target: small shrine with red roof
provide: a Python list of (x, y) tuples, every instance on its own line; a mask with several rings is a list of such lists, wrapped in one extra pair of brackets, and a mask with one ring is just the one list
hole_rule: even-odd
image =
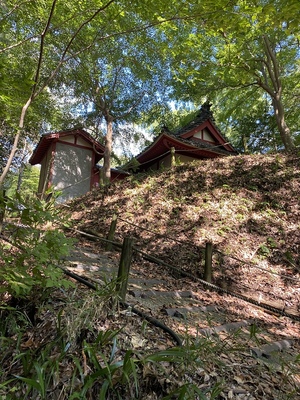
[[(49, 188), (62, 192), (57, 201), (62, 202), (80, 196), (99, 186), (100, 178), (100, 167), (96, 164), (104, 157), (104, 146), (94, 139), (89, 133), (82, 129), (72, 129), (59, 132), (48, 133), (43, 135), (40, 140), (29, 161), (31, 165), (41, 164), (41, 169), (38, 190), (38, 194), (42, 197)], [(113, 169), (111, 171), (111, 180), (120, 179), (129, 174), (125, 172)]]
[(237, 152), (217, 127), (211, 111), (211, 104), (206, 101), (202, 106), (195, 118), (188, 124), (175, 132), (171, 132), (165, 125), (158, 137), (154, 140), (152, 144), (134, 158), (138, 161), (136, 169), (138, 172), (150, 170), (157, 170), (163, 167), (169, 167), (178, 161), (183, 163), (190, 162), (196, 159), (204, 159), (232, 155), (236, 155)]

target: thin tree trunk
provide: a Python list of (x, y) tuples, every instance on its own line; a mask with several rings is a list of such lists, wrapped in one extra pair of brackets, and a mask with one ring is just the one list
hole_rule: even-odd
[(106, 117), (105, 117), (107, 125), (107, 129), (105, 141), (104, 161), (103, 166), (103, 181), (104, 185), (108, 185), (110, 183), (111, 175), (111, 160), (112, 144), (113, 126), (112, 128), (113, 122), (113, 117), (108, 113)]
[(242, 139), (243, 146), (244, 152), (245, 154), (249, 154), (248, 143), (247, 137), (244, 135), (243, 134)]
[(11, 152), (8, 159), (7, 163), (0, 177), (0, 187), (2, 186), (8, 172), (12, 163), (13, 159), (18, 148), (18, 145), (22, 130), (24, 129), (24, 122), (27, 111), (34, 99), (37, 95), (37, 83), (39, 79), (43, 58), (44, 52), (44, 40), (50, 26), (50, 23), (54, 13), (54, 10), (56, 6), (57, 0), (53, 0), (50, 13), (48, 18), (44, 29), (41, 35), (39, 55), (35, 75), (35, 82), (32, 88), (30, 96), (26, 103), (23, 107), (21, 112), (18, 131), (17, 131)]
[(7, 197), (6, 199), (6, 194), (5, 190), (1, 190), (0, 195), (0, 235), (2, 232), (3, 226), (5, 214), (6, 208), (6, 203)]
[(265, 78), (265, 82), (261, 83), (261, 87), (267, 91), (271, 97), (277, 126), (286, 151), (292, 151), (295, 147), (291, 137), (291, 133), (289, 128), (285, 120), (285, 114), (284, 107), (282, 101), (282, 94), (283, 88), (280, 76), (280, 67), (277, 59), (276, 54), (272, 47), (267, 35), (263, 35), (263, 41), (265, 49), (266, 59), (263, 64), (263, 69), (262, 71)]
[(290, 151), (292, 151), (295, 147), (291, 137), (290, 129), (286, 123), (285, 118), (284, 108), (280, 96), (274, 96), (273, 99), (273, 106), (277, 125), (281, 138), (285, 148), (285, 150)]
[(21, 133), (24, 127), (24, 122), (27, 111), (32, 101), (32, 96), (30, 96), (30, 97), (25, 105), (23, 106), (20, 118), (19, 124), (19, 128), (16, 134), (12, 148), (8, 159), (5, 167), (0, 177), (0, 186), (2, 186), (7, 174), (9, 170), (16, 152), (18, 148), (18, 145)]
[(17, 185), (17, 192), (20, 192), (21, 187), (22, 183), (23, 177), (25, 166), (24, 162), (22, 162), (21, 167), (20, 166), (19, 171)]

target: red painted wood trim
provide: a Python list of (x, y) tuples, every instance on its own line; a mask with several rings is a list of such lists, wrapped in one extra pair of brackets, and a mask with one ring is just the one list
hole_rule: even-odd
[(219, 144), (223, 145), (224, 148), (229, 151), (234, 151), (234, 150), (230, 144), (225, 144), (226, 142), (225, 140), (217, 130), (214, 126), (212, 122), (209, 120), (207, 120), (193, 129), (188, 132), (184, 133), (186, 134), (181, 135), (181, 137), (187, 139), (193, 136), (196, 132), (203, 131), (203, 129), (207, 128), (211, 134)]

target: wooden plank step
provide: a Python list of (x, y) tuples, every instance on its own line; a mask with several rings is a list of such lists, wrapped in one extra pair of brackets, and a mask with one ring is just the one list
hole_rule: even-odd
[(78, 262), (71, 262), (68, 267), (69, 269), (76, 270), (76, 268), (79, 272), (80, 270), (87, 271), (96, 271), (107, 272), (111, 272), (111, 267), (109, 266), (99, 266), (98, 264), (92, 263), (84, 263), (80, 262), (76, 261)]

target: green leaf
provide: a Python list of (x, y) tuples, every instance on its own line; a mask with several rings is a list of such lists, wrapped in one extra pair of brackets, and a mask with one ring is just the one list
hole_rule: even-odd
[(107, 392), (110, 386), (110, 384), (108, 380), (105, 380), (102, 385), (101, 388), (101, 390), (99, 396), (99, 400), (107, 400)]
[(14, 375), (16, 379), (23, 381), (23, 382), (28, 384), (29, 386), (34, 388), (40, 393), (42, 393), (43, 392), (40, 384), (37, 380), (29, 378), (26, 378), (18, 375)]

